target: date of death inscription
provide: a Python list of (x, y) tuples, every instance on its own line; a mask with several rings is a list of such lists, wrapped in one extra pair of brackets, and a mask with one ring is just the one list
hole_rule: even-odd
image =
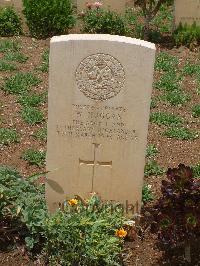
[(74, 138), (92, 138), (90, 139), (100, 138), (113, 140), (130, 141), (137, 140), (136, 130), (129, 128), (127, 128), (125, 120), (127, 109), (123, 107), (100, 106), (84, 105), (80, 105), (72, 104), (72, 117), (71, 121), (67, 122), (64, 124), (56, 124), (56, 131), (58, 135)]

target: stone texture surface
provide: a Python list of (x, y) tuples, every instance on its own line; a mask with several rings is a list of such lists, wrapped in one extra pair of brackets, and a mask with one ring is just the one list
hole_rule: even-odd
[(73, 198), (76, 194), (86, 199), (92, 191), (98, 193), (103, 200), (113, 200), (132, 207), (136, 205), (140, 208), (144, 171), (145, 155), (147, 136), (152, 85), (155, 50), (154, 44), (139, 40), (121, 36), (101, 35), (72, 35), (55, 37), (51, 38), (50, 53), (50, 68), (49, 91), (48, 120), (47, 163), (47, 171), (49, 171), (47, 178), (46, 195), (49, 208), (52, 212), (66, 199)]
[(16, 9), (21, 10), (22, 10), (23, 5), (22, 4), (22, 0), (0, 0), (0, 6), (4, 7), (9, 6), (14, 6)]
[[(111, 10), (115, 11), (119, 13), (124, 13), (127, 7), (133, 7), (133, 0), (102, 0), (98, 1), (101, 2), (103, 4), (102, 7), (107, 8)], [(81, 0), (74, 0), (75, 5), (77, 5), (77, 8), (78, 12), (82, 12), (81, 11), (86, 9), (86, 2), (93, 3), (95, 2), (95, 0), (91, 1)]]
[(178, 26), (181, 21), (182, 24), (186, 24), (185, 23), (190, 25), (194, 23), (192, 22), (196, 22), (199, 26), (200, 24), (200, 0), (175, 0), (174, 6), (175, 4), (175, 26)]

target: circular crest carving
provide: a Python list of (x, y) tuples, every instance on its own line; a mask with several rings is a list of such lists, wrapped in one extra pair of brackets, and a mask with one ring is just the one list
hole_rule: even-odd
[(82, 60), (78, 67), (76, 71), (76, 79), (77, 85), (81, 92), (87, 97), (94, 100), (103, 101), (111, 98), (117, 95), (121, 91), (124, 86), (125, 80), (125, 73), (123, 68), (121, 64), (117, 59), (110, 55), (100, 53), (98, 54), (91, 55)]

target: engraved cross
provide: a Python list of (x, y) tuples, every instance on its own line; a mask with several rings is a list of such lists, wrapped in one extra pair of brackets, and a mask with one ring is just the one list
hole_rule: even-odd
[(93, 191), (94, 185), (95, 169), (96, 166), (111, 167), (112, 167), (112, 161), (105, 162), (99, 161), (96, 160), (96, 152), (99, 147), (101, 144), (96, 143), (92, 143), (94, 146), (94, 150), (93, 155), (94, 159), (92, 161), (79, 159), (79, 163), (80, 167), (82, 165), (88, 165), (93, 167), (92, 174), (92, 188), (91, 192), (95, 192)]

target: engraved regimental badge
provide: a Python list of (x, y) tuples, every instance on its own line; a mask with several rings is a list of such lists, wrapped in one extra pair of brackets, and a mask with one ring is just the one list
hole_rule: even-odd
[(117, 59), (110, 55), (100, 53), (98, 54), (91, 55), (82, 60), (78, 67), (76, 71), (76, 79), (77, 85), (80, 91), (87, 97), (93, 100), (99, 101), (103, 101), (111, 98), (115, 96), (123, 89), (125, 81), (125, 73), (123, 68), (121, 64)]

